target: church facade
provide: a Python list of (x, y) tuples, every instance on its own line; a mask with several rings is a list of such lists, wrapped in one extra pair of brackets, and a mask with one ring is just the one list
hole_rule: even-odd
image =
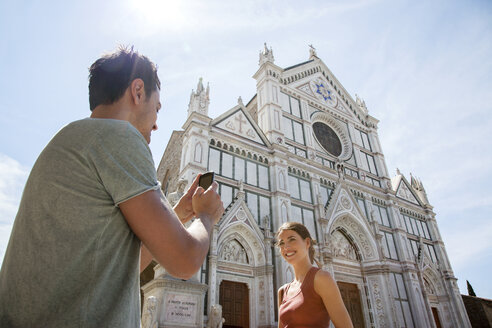
[(214, 171), (225, 210), (223, 217), (215, 227), (208, 256), (199, 273), (189, 281), (173, 280), (157, 265), (153, 279), (144, 286), (143, 326), (175, 327), (212, 326), (224, 318), (223, 327), (277, 327), (277, 289), (294, 278), (293, 270), (283, 259), (274, 245), (274, 235), (279, 226), (286, 221), (303, 222), (317, 242), (316, 255), (324, 270), (331, 272), (338, 285), (355, 327), (471, 327), (469, 322), (436, 221), (421, 180), (400, 174), (390, 177), (378, 137), (378, 120), (370, 115), (363, 100), (356, 96), (354, 100), (311, 47), (309, 61), (287, 68), (275, 66), (273, 52), (266, 47), (260, 52), (259, 67), (255, 75), (257, 94), (245, 105), (240, 98), (237, 105), (215, 118), (208, 117), (209, 87), (204, 87), (201, 79), (191, 94), (187, 119), (181, 130), (173, 133), (158, 169), (158, 177), (171, 204), (178, 199), (184, 186), (190, 184), (198, 173)]

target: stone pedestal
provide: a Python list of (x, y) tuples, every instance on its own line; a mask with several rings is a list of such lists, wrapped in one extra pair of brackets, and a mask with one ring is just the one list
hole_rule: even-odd
[(142, 316), (142, 328), (187, 327), (203, 327), (204, 314), (203, 316), (204, 298), (208, 286), (195, 280), (184, 281), (165, 274), (160, 275), (157, 268), (155, 278), (142, 288), (144, 293), (144, 302)]

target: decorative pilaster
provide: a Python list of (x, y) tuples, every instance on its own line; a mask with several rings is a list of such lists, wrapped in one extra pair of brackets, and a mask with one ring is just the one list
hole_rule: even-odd
[(209, 95), (209, 89), (208, 84), (206, 90), (203, 86), (201, 77), (197, 86), (197, 91), (192, 91), (188, 108), (188, 117), (183, 126), (184, 133), (182, 143), (183, 152), (181, 161), (179, 177), (186, 180), (191, 184), (197, 174), (205, 172), (208, 166), (208, 154), (209, 142), (208, 138), (210, 129), (210, 124), (212, 120), (208, 115)]
[(282, 69), (274, 64), (273, 49), (268, 49), (265, 43), (265, 49), (260, 53), (259, 68), (253, 77), (257, 80), (257, 89), (258, 123), (259, 125), (271, 143), (283, 145), (284, 141), (284, 137), (281, 131), (282, 117), (280, 102), (280, 78), (283, 71)]

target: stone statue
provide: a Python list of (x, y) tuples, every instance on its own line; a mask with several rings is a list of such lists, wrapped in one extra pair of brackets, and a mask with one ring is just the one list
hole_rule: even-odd
[(312, 44), (308, 46), (311, 48), (309, 49), (310, 55), (310, 59), (313, 59), (313, 57), (317, 57), (316, 50)]
[(259, 60), (259, 65), (261, 65), (265, 63), (265, 62), (269, 62), (274, 63), (274, 58), (272, 48), (268, 49), (266, 42), (264, 45), (264, 50), (262, 51), (260, 51)]
[(262, 219), (262, 224), (264, 229), (269, 230), (270, 228), (270, 217), (269, 215), (265, 215)]
[(219, 304), (215, 304), (211, 306), (211, 309), (207, 326), (207, 328), (222, 328), (223, 324), (225, 320), (222, 316), (222, 306)]
[(157, 317), (157, 312), (156, 314), (157, 306), (157, 298), (153, 296), (149, 296), (151, 297), (148, 297), (142, 317), (142, 328), (158, 328)]
[(177, 184), (177, 190), (174, 192), (170, 194), (169, 194), (167, 198), (172, 207), (174, 207), (181, 197), (183, 196), (185, 188), (188, 182), (186, 179), (180, 179)]

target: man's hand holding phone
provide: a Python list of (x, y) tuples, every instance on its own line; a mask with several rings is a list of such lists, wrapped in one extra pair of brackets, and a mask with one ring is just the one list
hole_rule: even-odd
[(208, 172), (199, 176), (199, 185), (196, 189), (192, 199), (192, 204), (196, 217), (201, 218), (207, 217), (211, 220), (213, 224), (217, 223), (221, 217), (224, 211), (223, 205), (220, 197), (217, 192), (218, 187), (218, 183), (214, 181), (214, 172)]

